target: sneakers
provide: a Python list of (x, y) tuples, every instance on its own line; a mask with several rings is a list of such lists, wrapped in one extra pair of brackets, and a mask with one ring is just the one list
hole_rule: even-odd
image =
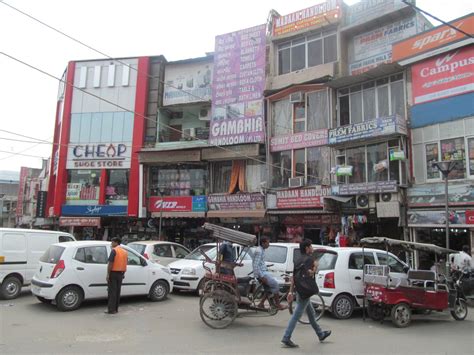
[(331, 335), (331, 331), (330, 330), (328, 331), (323, 331), (323, 333), (320, 337), (319, 335), (319, 341), (322, 342), (328, 337)]
[(285, 347), (292, 348), (297, 348), (300, 346), (296, 344), (291, 341), (290, 339), (286, 340), (283, 339), (281, 342)]

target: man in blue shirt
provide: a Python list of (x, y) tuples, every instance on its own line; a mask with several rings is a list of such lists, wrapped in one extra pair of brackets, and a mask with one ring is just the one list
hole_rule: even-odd
[[(277, 280), (268, 272), (267, 267), (265, 263), (265, 251), (269, 246), (270, 242), (268, 237), (262, 236), (260, 246), (256, 248), (254, 253), (252, 266), (255, 277), (263, 284), (267, 286), (270, 290), (274, 301), (276, 306), (279, 310), (283, 310), (287, 308), (287, 307), (281, 305), (279, 299), (279, 286)], [(256, 307), (263, 308), (266, 297), (264, 297)]]

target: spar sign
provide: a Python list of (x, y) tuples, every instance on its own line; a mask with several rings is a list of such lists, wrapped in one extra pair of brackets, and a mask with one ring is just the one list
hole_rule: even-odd
[(474, 90), (474, 47), (472, 46), (445, 53), (431, 59), (412, 66), (413, 86), (413, 99), (415, 104), (423, 103), (466, 93), (470, 92)]

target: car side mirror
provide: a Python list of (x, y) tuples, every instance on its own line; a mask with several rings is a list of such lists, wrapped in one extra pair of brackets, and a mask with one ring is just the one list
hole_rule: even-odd
[(140, 259), (141, 266), (147, 266), (147, 261), (144, 259)]

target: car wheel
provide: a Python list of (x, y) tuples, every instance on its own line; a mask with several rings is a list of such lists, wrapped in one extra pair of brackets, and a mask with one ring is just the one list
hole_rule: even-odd
[(75, 286), (67, 286), (60, 291), (56, 298), (57, 308), (62, 311), (71, 311), (75, 310), (80, 307), (84, 297), (82, 291), (79, 287)]
[(339, 319), (346, 319), (350, 318), (354, 310), (354, 302), (351, 296), (343, 294), (338, 296), (334, 299), (334, 300), (332, 304), (332, 312), (335, 317)]
[(391, 316), (392, 320), (396, 327), (400, 328), (404, 328), (408, 326), (410, 324), (411, 320), (411, 309), (409, 305), (405, 303), (400, 303), (392, 307)]
[(11, 276), (11, 277), (6, 278), (3, 282), (1, 286), (0, 293), (0, 297), (3, 299), (13, 299), (18, 297), (21, 291), (22, 284), (20, 280), (16, 277), (15, 276)]
[(49, 304), (53, 301), (48, 299), (47, 299), (43, 297), (37, 296), (36, 296), (39, 301), (46, 304)]
[(167, 298), (167, 296), (169, 292), (169, 287), (166, 281), (161, 280), (157, 280), (152, 286), (150, 290), (149, 295), (150, 300), (154, 302), (161, 301)]

